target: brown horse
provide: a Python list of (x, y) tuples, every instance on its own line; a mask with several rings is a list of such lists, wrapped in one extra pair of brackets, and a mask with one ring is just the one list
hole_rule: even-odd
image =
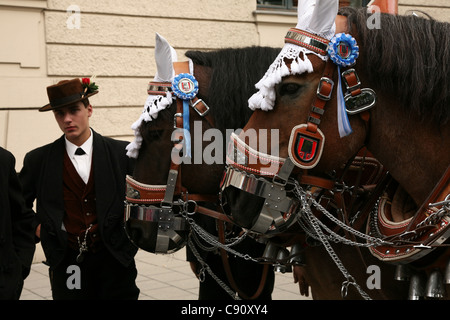
[[(234, 136), (234, 153), (239, 152), (248, 156), (241, 166), (232, 156), (223, 193), (236, 221), (245, 228), (252, 228), (260, 220), (261, 207), (270, 196), (266, 193), (265, 198), (249, 193), (251, 184), (268, 177), (275, 189), (281, 194), (289, 174), (305, 188), (313, 186), (311, 190), (297, 195), (304, 196), (313, 193), (315, 187), (327, 188), (325, 181), (334, 179), (336, 173), (365, 146), (389, 171), (391, 182), (382, 185), (372, 193), (372, 198), (377, 196), (366, 216), (343, 217), (346, 224), (351, 217), (360, 221), (360, 232), (386, 242), (357, 250), (344, 243), (332, 244), (333, 252), (337, 254), (348, 272), (363, 287), (368, 277), (368, 266), (379, 266), (381, 271), (381, 286), (367, 292), (374, 299), (403, 299), (408, 297), (407, 282), (393, 282), (396, 264), (406, 265), (415, 272), (411, 279), (412, 298), (420, 297), (439, 298), (446, 295), (439, 280), (448, 263), (447, 242), (449, 178), (448, 171), (450, 160), (450, 128), (448, 124), (450, 113), (449, 69), (450, 65), (450, 24), (410, 16), (381, 15), (380, 29), (370, 29), (367, 25), (370, 15), (367, 11), (344, 8), (336, 20), (337, 31), (352, 35), (359, 46), (359, 57), (352, 69), (344, 68), (338, 75), (336, 65), (320, 56), (321, 49), (326, 51), (329, 40), (294, 29), (288, 34), (287, 41), (312, 48), (315, 53), (302, 54), (298, 59), (311, 61), (302, 71), (286, 75), (273, 87), (273, 107), (255, 111), (240, 136)], [(335, 265), (324, 245), (305, 249), (307, 280), (313, 288), (313, 297), (321, 299), (338, 299), (349, 281)], [(341, 76), (349, 91), (345, 98), (352, 132), (340, 136), (338, 121), (338, 81)], [(274, 141), (268, 136), (268, 155), (258, 152), (257, 146), (248, 147), (250, 137), (244, 133), (248, 128), (257, 133), (264, 129), (279, 129), (278, 141)], [(418, 293), (424, 284), (417, 282), (419, 272), (429, 277), (425, 292)], [(240, 172), (247, 167), (253, 176), (260, 174), (263, 178), (252, 180)], [(290, 70), (299, 69), (292, 58), (284, 62)], [(340, 55), (346, 59), (349, 47), (338, 47)], [(303, 201), (303, 210), (298, 214), (301, 221), (307, 214), (308, 208)], [(348, 298), (358, 298), (359, 292), (350, 289)], [(284, 177), (282, 187), (276, 187), (280, 177)], [(284, 226), (275, 219), (271, 227)], [(234, 182), (236, 175), (240, 175), (240, 185)], [(253, 166), (249, 163), (252, 157), (257, 159)], [(334, 193), (339, 192), (336, 187), (330, 187)], [(305, 37), (314, 41), (304, 42)], [(310, 196), (307, 206), (313, 201)], [(263, 157), (266, 163), (259, 163)], [(360, 90), (369, 87), (373, 90)]]
[[(266, 266), (237, 257), (223, 258), (224, 267), (220, 256), (203, 254), (199, 248), (193, 249), (189, 244), (199, 237), (194, 231), (189, 234), (188, 221), (193, 221), (211, 233), (217, 233), (215, 220), (206, 216), (217, 218), (219, 206), (218, 193), (225, 166), (225, 153), (226, 141), (220, 141), (221, 137), (226, 137), (226, 130), (234, 130), (244, 127), (252, 112), (244, 105), (249, 96), (255, 92), (253, 85), (263, 74), (281, 49), (263, 47), (250, 47), (237, 49), (224, 49), (212, 52), (188, 51), (185, 56), (193, 62), (172, 63), (158, 61), (158, 77), (166, 81), (151, 82), (149, 87), (150, 101), (144, 111), (142, 121), (136, 124), (137, 140), (129, 146), (129, 155), (137, 157), (133, 177), (128, 177), (127, 207), (128, 215), (126, 223), (128, 233), (135, 244), (149, 252), (170, 253), (181, 249), (187, 242), (189, 249), (199, 251), (202, 259), (213, 256), (212, 260), (205, 260), (207, 264), (213, 263), (210, 269), (205, 265), (206, 270), (214, 273), (210, 275), (206, 274), (206, 281), (221, 281), (236, 290), (229, 295), (238, 292), (240, 297), (246, 299), (260, 298), (269, 299), (273, 288), (273, 272)], [(175, 99), (173, 88), (167, 82), (173, 74), (177, 75), (192, 73), (198, 85), (198, 94), (191, 103), (188, 114), (184, 113), (182, 99)], [(246, 253), (261, 255), (264, 246), (251, 239), (245, 239), (231, 249)], [(190, 135), (192, 148), (192, 158), (185, 157), (183, 139)], [(218, 285), (209, 298), (227, 297)], [(183, 125), (182, 118), (189, 119), (190, 131), (179, 132)], [(200, 238), (203, 246), (211, 248), (211, 244)], [(212, 128), (216, 134), (212, 140), (208, 135)], [(232, 231), (227, 229), (227, 239), (220, 239), (227, 242)], [(212, 144), (218, 146), (206, 152)], [(222, 220), (229, 221), (224, 214)], [(162, 102), (166, 98), (172, 101)], [(200, 298), (204, 295), (200, 289)], [(220, 253), (226, 256), (226, 251)]]

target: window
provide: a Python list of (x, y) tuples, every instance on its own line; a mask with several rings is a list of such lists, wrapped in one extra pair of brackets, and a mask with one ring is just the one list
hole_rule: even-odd
[[(274, 9), (293, 10), (297, 7), (298, 1), (299, 0), (257, 0), (258, 9)], [(349, 5), (353, 7), (357, 7), (366, 6), (371, 1), (369, 0), (349, 0), (345, 1), (340, 1), (340, 4), (345, 5)]]
[(292, 10), (296, 8), (297, 6), (298, 0), (257, 0), (258, 9), (277, 9)]

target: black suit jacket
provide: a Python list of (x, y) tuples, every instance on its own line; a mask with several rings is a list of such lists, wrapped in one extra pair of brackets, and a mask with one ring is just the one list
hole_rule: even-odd
[(34, 217), (34, 212), (26, 207), (22, 193), (22, 189), (15, 169), (15, 158), (10, 152), (0, 147), (0, 299), (18, 299), (22, 290), (23, 280), (28, 276), (33, 258), (35, 249), (34, 232), (32, 225)]
[[(52, 143), (36, 149), (25, 155), (24, 164), (19, 176), (22, 182), (27, 205), (31, 208), (36, 198), (36, 225), (41, 223), (41, 234), (40, 238), (47, 262), (52, 267), (57, 266), (63, 258), (67, 247), (67, 234), (62, 228), (64, 215), (63, 190), (63, 156), (66, 151), (64, 135)], [(124, 215), (125, 181), (127, 174), (132, 174), (134, 161), (126, 156), (126, 148), (128, 142), (104, 137), (93, 131), (93, 161), (91, 170), (94, 170), (94, 177), (97, 212), (100, 235), (105, 246), (119, 262), (126, 266), (132, 262), (137, 251), (137, 247), (133, 245), (127, 236), (124, 227)]]

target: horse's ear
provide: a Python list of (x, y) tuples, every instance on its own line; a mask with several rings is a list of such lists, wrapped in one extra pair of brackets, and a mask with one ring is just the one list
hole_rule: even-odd
[(176, 52), (172, 46), (168, 43), (166, 39), (157, 33), (156, 32), (155, 51), (155, 57), (157, 68), (157, 72), (155, 76), (155, 81), (167, 82), (171, 82), (173, 80), (174, 74), (173, 62), (178, 61)]
[(298, 22), (296, 28), (301, 30), (305, 30), (309, 27), (316, 2), (316, 0), (304, 0), (302, 1), (298, 1), (298, 9), (297, 14)]
[(316, 3), (316, 0), (304, 0), (298, 2), (298, 18), (299, 24), (304, 24), (309, 22), (307, 16), (310, 16), (313, 10)]
[(334, 36), (335, 30), (335, 20), (338, 13), (339, 5), (339, 0), (316, 0), (316, 3), (309, 27), (309, 29), (317, 35), (321, 36), (325, 38), (330, 39)]

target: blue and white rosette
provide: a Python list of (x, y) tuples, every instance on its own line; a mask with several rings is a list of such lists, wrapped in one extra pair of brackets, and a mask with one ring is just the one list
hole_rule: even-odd
[(190, 100), (194, 99), (199, 91), (198, 82), (193, 75), (186, 73), (182, 73), (175, 77), (172, 83), (172, 91), (177, 97), (183, 101), (183, 128), (185, 132), (184, 137), (185, 144), (186, 148), (186, 156), (191, 157), (191, 144), (190, 129), (189, 114)]
[(338, 123), (339, 133), (341, 138), (349, 135), (353, 132), (349, 122), (348, 116), (346, 110), (341, 78), (341, 67), (349, 67), (355, 64), (356, 60), (359, 56), (359, 48), (355, 39), (351, 35), (343, 33), (339, 33), (330, 40), (328, 47), (328, 56), (338, 67), (338, 117)]

